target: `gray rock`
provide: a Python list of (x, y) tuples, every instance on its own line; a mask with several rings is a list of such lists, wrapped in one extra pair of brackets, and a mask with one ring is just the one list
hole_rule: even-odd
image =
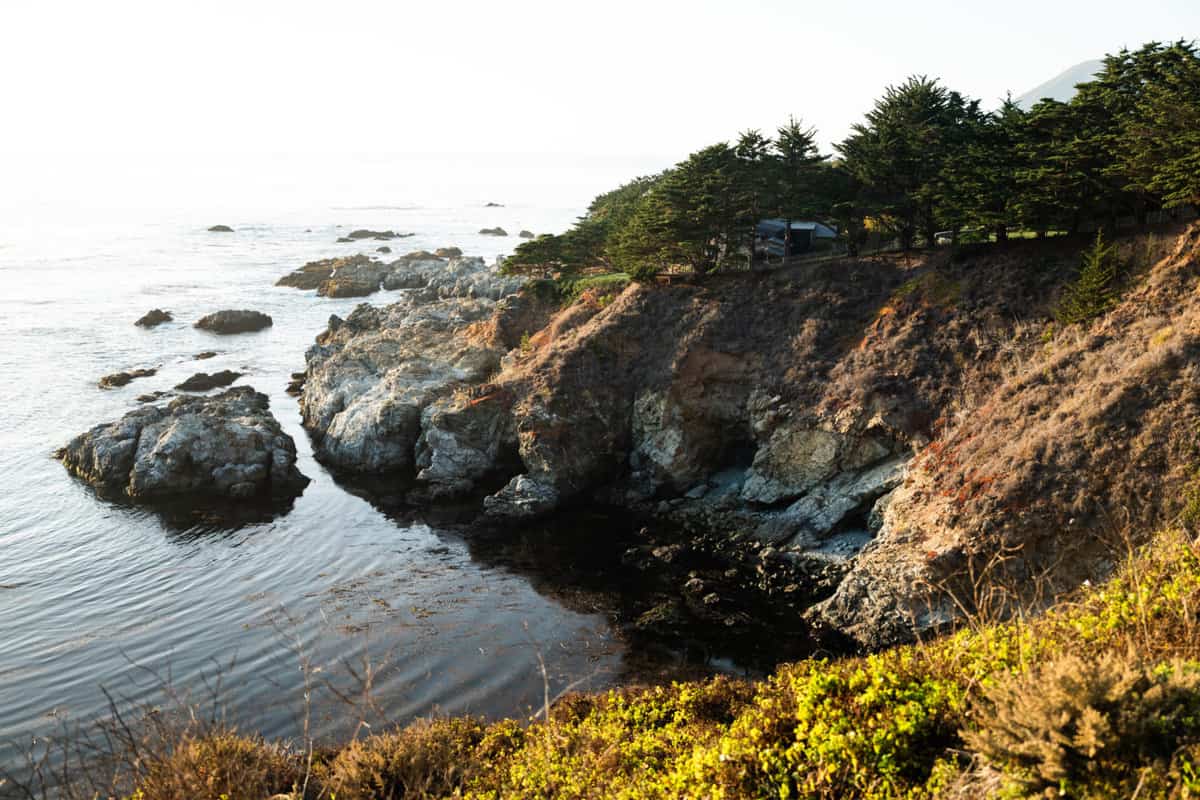
[(213, 397), (178, 397), (166, 405), (146, 406), (132, 411), (116, 422), (97, 426), (74, 439), (55, 455), (72, 474), (107, 494), (115, 494), (137, 501), (206, 496), (238, 499), (262, 496), (295, 497), (309, 481), (297, 470), (295, 444), (269, 412), (268, 398), (248, 387), (238, 387)]
[(382, 309), (362, 304), (345, 320), (332, 316), (328, 329), (306, 355), (307, 369), (300, 403), (303, 422), (314, 438), (318, 456), (335, 467), (356, 472), (412, 469), (423, 410), (437, 399), (484, 380), (498, 368), (501, 350), (460, 335), (470, 325), (488, 318), (495, 304), (487, 300), (454, 299), (430, 304), (409, 298)]
[(172, 314), (168, 311), (156, 308), (148, 312), (136, 321), (134, 324), (141, 327), (150, 328), (173, 320)]
[(240, 377), (243, 373), (227, 370), (223, 370), (212, 374), (201, 372), (197, 373), (174, 387), (176, 390), (198, 392), (202, 392), (217, 388), (229, 386)]
[(552, 512), (559, 505), (559, 494), (556, 488), (546, 481), (533, 478), (526, 475), (517, 475), (500, 491), (484, 499), (484, 510), (486, 515), (497, 519), (512, 520), (530, 519)]
[(260, 312), (251, 310), (223, 310), (205, 316), (195, 323), (194, 327), (215, 333), (224, 335), (258, 331), (270, 326), (274, 323), (270, 316)]

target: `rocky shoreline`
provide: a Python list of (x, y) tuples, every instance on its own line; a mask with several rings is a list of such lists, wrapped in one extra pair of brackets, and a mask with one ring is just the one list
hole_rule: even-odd
[[(610, 615), (630, 634), (651, 641), (706, 629), (767, 640), (773, 630), (802, 648), (880, 647), (952, 623), (965, 608), (954, 584), (1001, 548), (1025, 549), (1006, 569), (1017, 583), (1035, 573), (1066, 587), (1102, 574), (1108, 562), (1096, 537), (1071, 540), (1075, 559), (1063, 562), (1057, 532), (1103, 512), (1077, 498), (1070, 522), (1049, 487), (1106, 485), (1158, 499), (1144, 508), (1166, 508), (1165, 488), (1098, 464), (1084, 468), (1077, 459), (1033, 467), (1016, 458), (1007, 476), (988, 462), (1034, 414), (991, 423), (989, 445), (976, 445), (964, 409), (1051, 404), (1044, 375), (1052, 358), (1033, 332), (1046, 316), (1062, 270), (1039, 272), (1015, 245), (982, 266), (944, 254), (916, 259), (843, 260), (761, 274), (587, 291), (565, 302), (553, 282), (517, 279), (455, 250), (414, 252), (385, 263), (365, 255), (311, 262), (278, 283), (331, 298), (392, 292), (388, 305), (359, 304), (347, 317), (331, 316), (289, 384), (318, 459), (348, 485), (385, 509), (452, 510), (484, 537), (517, 537), (541, 525), (563, 537), (595, 537), (616, 584), (643, 586), (624, 600), (610, 592)], [(254, 390), (239, 387), (210, 398), (182, 398), (140, 409), (74, 440), (59, 456), (72, 472), (97, 487), (134, 500), (189, 492), (230, 497), (299, 492), (305, 480), (294, 470), (295, 448)], [(1155, 399), (1071, 428), (1084, 406), (1062, 405), (1058, 436), (1120, 436), (1127, 425), (1147, 426), (1171, 441), (1192, 416), (1187, 392), (1170, 388), (1187, 376), (1173, 345), (1154, 363), (1138, 361), (1120, 379)], [(1077, 359), (1080, 381), (1095, 380), (1105, 351), (1148, 337), (1159, 308), (1191, 301), (1186, 282), (1200, 235), (1191, 231), (1147, 286), (1145, 304), (1114, 320), (1109, 338), (1062, 344), (1061, 358)], [(553, 521), (589, 510), (639, 519), (635, 534), (581, 533)], [(207, 319), (215, 330), (238, 331), (271, 324), (252, 312), (222, 312)], [(199, 373), (178, 389), (209, 390), (241, 376)], [(1141, 460), (1155, 458), (1152, 438), (1129, 444)]]

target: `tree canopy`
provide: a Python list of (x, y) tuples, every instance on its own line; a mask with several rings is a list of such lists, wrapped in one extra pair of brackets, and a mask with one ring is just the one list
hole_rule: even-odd
[(838, 147), (836, 159), (818, 153), (816, 132), (793, 117), (770, 137), (757, 130), (746, 130), (733, 142), (719, 142), (696, 152), (663, 173), (634, 180), (596, 198), (570, 231), (522, 243), (504, 265), (509, 272), (570, 275), (584, 269), (620, 270), (642, 279), (676, 267), (703, 272), (744, 267), (755, 253), (758, 222), (765, 218), (782, 218), (789, 238), (794, 220), (820, 221), (835, 229), (847, 253), (856, 253), (868, 230), (878, 231), (904, 249), (967, 233), (1004, 240), (1012, 228), (1035, 232), (1110, 229), (1131, 217), (1140, 222), (1157, 210), (1200, 204), (1200, 54), (1191, 42), (1151, 43), (1135, 51), (1123, 50), (1105, 59), (1103, 69), (1068, 102), (1043, 100), (1027, 111), (1007, 99), (995, 111), (927, 76), (915, 76), (887, 89)]

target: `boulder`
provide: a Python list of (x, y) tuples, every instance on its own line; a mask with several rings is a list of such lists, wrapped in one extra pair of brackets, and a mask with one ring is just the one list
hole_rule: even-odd
[(453, 246), (440, 248), (434, 251), (434, 255), (439, 258), (449, 259), (459, 257), (463, 255), (462, 249)]
[(195, 323), (194, 327), (215, 333), (224, 335), (258, 331), (272, 326), (273, 321), (270, 316), (257, 311), (241, 309), (243, 310), (223, 310), (205, 316)]
[(523, 229), (518, 233), (518, 237), (524, 239), (531, 239), (535, 238), (535, 234), (528, 230)]
[(177, 390), (195, 392), (204, 392), (212, 389), (225, 387), (230, 385), (240, 377), (242, 373), (227, 370), (223, 370), (212, 374), (201, 372), (197, 373), (173, 388)]
[(492, 228), (484, 228), (479, 231), (479, 235), (500, 236), (508, 236), (507, 232), (501, 227), (496, 227)]
[(390, 247), (386, 246), (381, 246), (376, 248), (376, 252), (383, 254), (390, 254), (392, 251)]
[(269, 411), (268, 397), (248, 387), (237, 387), (212, 397), (179, 397), (164, 405), (143, 406), (112, 423), (99, 425), (74, 439), (55, 455), (71, 473), (104, 494), (139, 501), (209, 497), (239, 500), (258, 497), (293, 498), (300, 493), (309, 480), (297, 470), (295, 445)]
[(145, 369), (137, 369), (115, 373), (102, 377), (98, 382), (99, 389), (109, 389), (122, 387), (128, 384), (133, 380), (138, 378), (154, 376), (157, 372), (157, 368), (149, 368)]
[(209, 227), (207, 230), (210, 232), (216, 232), (227, 233), (234, 232), (232, 228), (226, 225), (220, 224)]
[(172, 314), (168, 311), (155, 308), (148, 312), (136, 321), (134, 324), (138, 326), (150, 328), (173, 320)]

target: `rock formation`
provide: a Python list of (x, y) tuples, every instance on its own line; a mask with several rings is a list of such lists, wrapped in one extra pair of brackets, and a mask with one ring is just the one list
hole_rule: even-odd
[(157, 368), (144, 368), (131, 370), (110, 374), (102, 377), (98, 382), (99, 389), (109, 389), (123, 387), (138, 378), (154, 376), (157, 372)]
[(155, 308), (148, 312), (136, 321), (135, 325), (148, 328), (172, 321), (173, 317), (170, 312)]
[(274, 322), (269, 315), (253, 310), (223, 310), (205, 316), (195, 323), (194, 327), (214, 333), (224, 335), (258, 331), (271, 326)]
[(268, 410), (268, 397), (248, 387), (236, 387), (214, 397), (179, 397), (164, 405), (145, 406), (130, 412), (116, 422), (99, 425), (72, 440), (55, 455), (70, 472), (106, 495), (141, 501), (214, 497), (239, 500), (254, 498), (293, 498), (301, 492), (308, 481), (297, 469), (295, 445)]
[(243, 373), (227, 370), (223, 370), (212, 374), (201, 372), (197, 373), (174, 387), (176, 390), (194, 392), (204, 392), (212, 389), (225, 387), (230, 385), (240, 377)]

